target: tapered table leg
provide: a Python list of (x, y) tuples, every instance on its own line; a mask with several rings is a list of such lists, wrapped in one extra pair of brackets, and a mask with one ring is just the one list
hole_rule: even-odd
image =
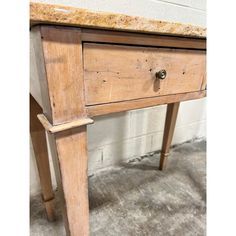
[(67, 235), (76, 236), (89, 236), (89, 209), (88, 198), (87, 161), (87, 139), (86, 126), (82, 126), (80, 127), (71, 129), (53, 134), (49, 134), (49, 140), (52, 153), (58, 186), (63, 206), (63, 213), (66, 230)]
[(55, 219), (54, 208), (54, 195), (52, 185), (50, 170), (48, 155), (45, 130), (41, 123), (40, 122), (37, 117), (37, 113), (38, 114), (42, 113), (42, 109), (32, 96), (30, 96), (30, 128), (31, 138), (33, 146), (35, 156), (38, 170), (42, 193), (42, 198), (45, 206), (48, 219), (51, 221)]
[(169, 154), (169, 151), (171, 143), (173, 136), (174, 131), (177, 117), (179, 106), (180, 103), (178, 102), (174, 103), (172, 103), (167, 105), (167, 109), (165, 125), (164, 132), (162, 147), (159, 168), (161, 170), (165, 169), (166, 167), (167, 158)]

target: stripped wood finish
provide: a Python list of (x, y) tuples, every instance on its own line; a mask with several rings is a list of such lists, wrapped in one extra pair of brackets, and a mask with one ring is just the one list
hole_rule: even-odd
[(103, 104), (101, 105), (87, 106), (87, 112), (90, 117), (100, 116), (101, 115), (105, 115), (113, 113), (126, 111), (131, 110), (139, 109), (147, 107), (149, 107), (176, 102), (198, 99), (202, 98), (206, 96), (206, 91), (205, 90), (191, 93), (177, 94), (150, 98), (136, 99), (137, 100), (124, 101), (115, 103)]
[(199, 49), (206, 50), (206, 39), (202, 38), (189, 38), (169, 36), (159, 35), (152, 35), (133, 33), (114, 31), (85, 29), (81, 29), (82, 33), (81, 35), (82, 41), (89, 42), (97, 42), (106, 43), (123, 44), (136, 45), (151, 46), (168, 47), (190, 49)]
[(55, 169), (59, 193), (63, 208), (63, 214), (67, 235), (76, 236), (89, 236), (89, 214), (88, 191), (87, 169), (88, 165), (87, 154), (87, 137), (86, 126), (79, 127), (54, 134), (49, 133), (49, 141)]
[(83, 80), (82, 53), (81, 30), (77, 29), (58, 28), (54, 26), (38, 26), (35, 35), (40, 36), (41, 42), (40, 52), (44, 60), (36, 61), (41, 65), (39, 72), (43, 75), (40, 78), (40, 84), (43, 89), (43, 92), (47, 95), (43, 104), (43, 112), (50, 125), (48, 126), (50, 131), (61, 131), (54, 134), (48, 132), (52, 156), (57, 178), (57, 182), (59, 189), (61, 202), (63, 203), (63, 213), (67, 234), (73, 236), (82, 235), (84, 236), (89, 235), (89, 216), (87, 186), (87, 161), (86, 124), (78, 128), (70, 126), (78, 125), (78, 120), (83, 120), (87, 117), (85, 108)]
[(162, 147), (160, 161), (159, 168), (160, 170), (164, 170), (166, 167), (167, 161), (167, 157), (168, 157), (172, 139), (173, 137), (174, 131), (178, 113), (180, 103), (178, 102), (174, 103), (168, 104), (167, 108), (165, 125), (164, 132)]
[(45, 129), (46, 130), (51, 133), (55, 133), (78, 127), (90, 124), (94, 123), (93, 122), (93, 120), (89, 118), (82, 118), (75, 121), (70, 122), (63, 124), (53, 126), (47, 119), (44, 114), (38, 114), (37, 116), (39, 120)]
[(55, 219), (54, 206), (54, 194), (52, 186), (51, 176), (49, 163), (47, 147), (46, 138), (46, 134), (44, 128), (37, 118), (37, 114), (41, 113), (42, 109), (36, 101), (31, 95), (30, 98), (30, 130), (31, 138), (37, 165), (39, 176), (41, 187), (42, 195), (42, 199), (44, 203), (48, 219), (51, 221)]
[[(144, 98), (160, 96), (174, 94), (200, 91), (203, 80), (205, 76), (205, 51), (184, 50), (137, 47), (97, 44), (86, 44), (84, 46), (84, 73), (86, 100), (86, 105), (91, 105), (116, 102)], [(156, 80), (155, 73), (163, 69), (167, 70), (167, 77), (163, 80)]]
[(55, 125), (71, 121), (85, 116), (84, 107), (83, 80), (82, 55), (82, 45), (80, 37), (81, 34), (80, 29), (69, 29), (46, 26), (42, 26), (41, 31), (43, 50), (47, 77), (46, 75), (48, 87), (49, 99), (51, 110), (51, 116), (46, 118), (54, 125)]
[(41, 26), (35, 26), (31, 31), (31, 50), (32, 48), (31, 56), (31, 60), (33, 56), (35, 61), (31, 61), (31, 67), (30, 72), (31, 72), (30, 79), (30, 92), (31, 94), (38, 103), (43, 109), (44, 114), (48, 117), (51, 123), (52, 121), (52, 112), (49, 95), (49, 91), (48, 87), (46, 70), (44, 61), (44, 57), (41, 32)]
[[(35, 56), (37, 83), (33, 80), (31, 93), (41, 103), (42, 109), (38, 106), (37, 112), (31, 111), (34, 115), (33, 122), (37, 123), (36, 133), (32, 128), (34, 150), (40, 153), (35, 156), (40, 160), (43, 156), (44, 162), (40, 161), (38, 165), (44, 199), (49, 199), (45, 205), (49, 215), (53, 215), (53, 210), (49, 196), (53, 196), (50, 180), (50, 172), (47, 157), (45, 134), (42, 126), (48, 131), (50, 146), (61, 200), (63, 207), (63, 213), (67, 236), (89, 236), (89, 215), (87, 165), (87, 125), (93, 122), (90, 117), (164, 104), (168, 104), (164, 137), (163, 140), (160, 169), (164, 168), (172, 139), (178, 110), (179, 102), (187, 100), (201, 98), (206, 95), (205, 62), (205, 55), (206, 39), (153, 35), (86, 29), (81, 29), (73, 27), (49, 26), (42, 25), (33, 28), (33, 45)], [(161, 81), (155, 78), (155, 73), (163, 68), (167, 70), (167, 78)], [(36, 118), (37, 113), (42, 125)], [(40, 89), (36, 86), (40, 85)]]

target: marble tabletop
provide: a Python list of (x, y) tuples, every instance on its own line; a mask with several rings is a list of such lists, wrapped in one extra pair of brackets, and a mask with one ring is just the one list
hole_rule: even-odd
[(99, 12), (90, 10), (66, 6), (30, 2), (30, 25), (43, 24), (65, 25), (74, 26), (88, 28), (107, 29), (111, 30), (127, 31), (157, 34), (171, 35), (191, 37), (195, 37), (206, 38), (206, 28), (201, 27), (188, 24), (184, 24), (153, 19), (150, 19), (138, 16), (132, 16), (114, 13)]

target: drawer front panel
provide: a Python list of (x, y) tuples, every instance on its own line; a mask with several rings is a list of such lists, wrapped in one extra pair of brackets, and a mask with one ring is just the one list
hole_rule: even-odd
[[(205, 59), (206, 61), (205, 51), (158, 48), (137, 47), (133, 46), (110, 45), (102, 44), (84, 43), (83, 47), (84, 57), (84, 76), (85, 86), (86, 104), (91, 105), (116, 102), (143, 98), (198, 91), (202, 90), (202, 84), (205, 79)], [(165, 80), (156, 79), (156, 73), (162, 69), (166, 70), (167, 74)]]

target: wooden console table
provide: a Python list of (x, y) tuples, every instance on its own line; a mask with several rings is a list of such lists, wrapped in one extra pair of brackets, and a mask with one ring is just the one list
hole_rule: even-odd
[(146, 19), (141, 17), (137, 17), (114, 14), (93, 12), (75, 8), (51, 5), (31, 3), (30, 8), (32, 59), (33, 64), (31, 77), (30, 118), (31, 136), (37, 162), (42, 190), (42, 196), (49, 220), (53, 220), (54, 216), (53, 206), (54, 194), (52, 188), (47, 149), (45, 130), (47, 131), (56, 173), (57, 182), (64, 208), (64, 218), (67, 235), (78, 236), (89, 236), (89, 215), (87, 165), (87, 139), (86, 127), (93, 122), (92, 117), (164, 104), (168, 104), (160, 164), (160, 171), (165, 167), (174, 129), (180, 101), (202, 98), (206, 95), (206, 29), (194, 26)]

